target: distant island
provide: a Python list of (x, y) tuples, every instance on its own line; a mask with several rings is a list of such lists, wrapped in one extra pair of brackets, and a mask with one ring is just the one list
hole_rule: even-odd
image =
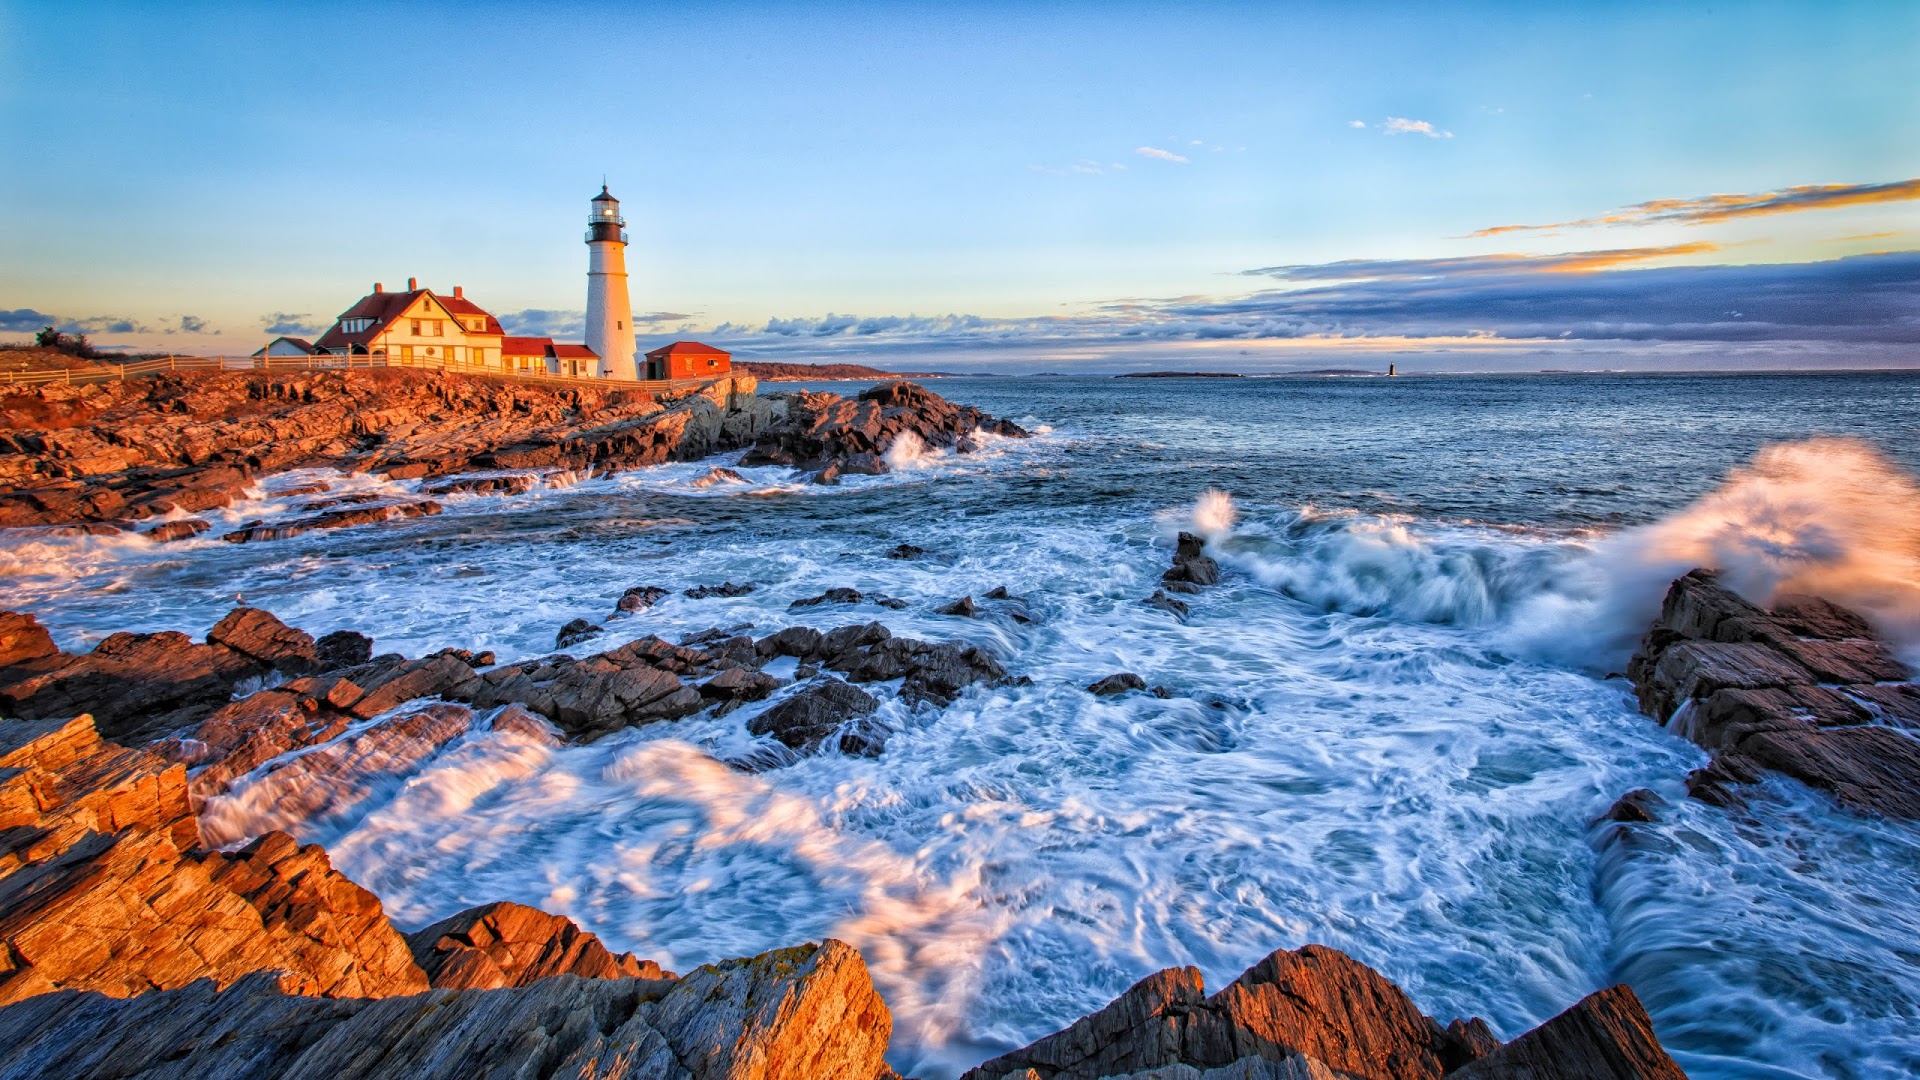
[(743, 361), (735, 360), (732, 367), (767, 382), (852, 380), (909, 378), (922, 379), (957, 377), (956, 373), (926, 371), (920, 372), (894, 372), (858, 364), (811, 364)]
[(1116, 378), (1244, 378), (1243, 374), (1220, 372), (1191, 372), (1163, 371), (1161, 372), (1149, 372), (1127, 373), (1114, 376)]

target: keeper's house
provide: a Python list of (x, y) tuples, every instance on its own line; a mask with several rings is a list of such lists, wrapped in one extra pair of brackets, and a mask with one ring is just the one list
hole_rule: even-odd
[(380, 283), (344, 313), (312, 346), (315, 355), (384, 357), (388, 364), (455, 365), (517, 374), (593, 374), (598, 358), (581, 345), (557, 345), (548, 338), (509, 338), (496, 318), (466, 298), (458, 285), (449, 297), (418, 287), (417, 279), (409, 279), (406, 292), (387, 292)]

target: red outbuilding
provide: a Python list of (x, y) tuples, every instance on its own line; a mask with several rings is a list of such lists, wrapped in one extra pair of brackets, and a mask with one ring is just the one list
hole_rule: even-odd
[(730, 353), (697, 342), (681, 341), (645, 353), (647, 363), (644, 378), (650, 380), (672, 380), (722, 377), (730, 372)]

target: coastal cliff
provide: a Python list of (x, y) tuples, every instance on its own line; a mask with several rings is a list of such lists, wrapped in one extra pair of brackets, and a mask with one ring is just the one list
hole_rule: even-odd
[[(67, 525), (91, 531), (146, 530), (158, 542), (191, 537), (210, 528), (204, 520), (183, 516), (228, 506), (245, 498), (263, 476), (298, 468), (323, 467), (423, 483), (421, 497), (465, 491), (508, 495), (532, 485), (531, 471), (614, 472), (751, 447), (751, 461), (795, 465), (828, 484), (844, 472), (885, 473), (884, 453), (907, 431), (927, 445), (968, 452), (978, 431), (1019, 438), (1025, 431), (906, 383), (883, 384), (853, 400), (825, 393), (759, 394), (753, 376), (735, 375), (683, 393), (666, 395), (588, 385), (551, 386), (498, 378), (380, 369), (156, 376), (117, 382), (0, 389), (0, 527)], [(424, 497), (385, 502), (316, 498), (304, 518), (228, 535), (240, 542), (440, 512), (441, 504)], [(447, 480), (456, 473), (519, 471), (520, 475)]]

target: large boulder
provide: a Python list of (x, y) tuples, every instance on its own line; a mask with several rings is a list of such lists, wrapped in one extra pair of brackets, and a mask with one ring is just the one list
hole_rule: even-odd
[[(1482, 1020), (1456, 1020), (1444, 1027), (1423, 1013), (1392, 983), (1337, 950), (1311, 945), (1298, 950), (1274, 952), (1210, 998), (1196, 968), (1166, 969), (1142, 980), (1105, 1008), (1025, 1047), (984, 1063), (965, 1074), (962, 1080), (1101, 1080), (1109, 1077), (1256, 1080), (1277, 1076), (1295, 1080), (1435, 1080), (1448, 1075), (1593, 1080), (1665, 1080), (1682, 1074), (1660, 1048), (1643, 1009), (1624, 987), (1596, 995), (1503, 1050)], [(1515, 1071), (1523, 1065), (1548, 1061), (1537, 1051), (1544, 1046), (1560, 1051), (1565, 1059), (1531, 1073)], [(1499, 1067), (1476, 1075), (1460, 1071), (1497, 1058)]]
[(497, 902), (471, 908), (406, 936), (413, 955), (436, 989), (484, 989), (524, 986), (541, 979), (564, 974), (603, 979), (629, 978), (672, 979), (674, 974), (663, 971), (656, 962), (639, 960), (630, 953), (612, 954), (594, 934), (581, 931), (571, 920), (511, 902)]
[(1628, 668), (1643, 712), (1716, 755), (1713, 764), (1690, 777), (1690, 792), (1720, 806), (1738, 801), (1733, 788), (1771, 769), (1795, 778), (1858, 811), (1920, 819), (1920, 744), (1893, 728), (1920, 730), (1920, 687), (1909, 682), (1911, 674), (1861, 616), (1816, 597), (1787, 595), (1765, 610), (1721, 585), (1714, 573), (1697, 569), (1673, 582)]

